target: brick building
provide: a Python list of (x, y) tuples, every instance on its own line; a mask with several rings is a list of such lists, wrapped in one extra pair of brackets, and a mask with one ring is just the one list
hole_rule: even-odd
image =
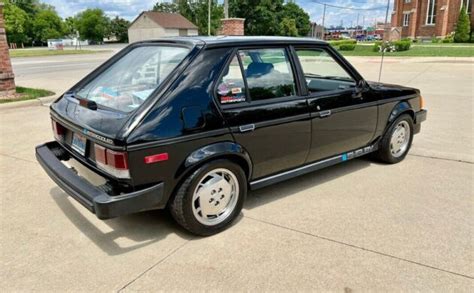
[(4, 3), (0, 2), (0, 99), (3, 97), (11, 97), (15, 93), (15, 89), (14, 76), (10, 59), (8, 45), (7, 43), (5, 27), (3, 15), (3, 4)]
[(394, 0), (394, 10), (392, 13), (392, 28), (398, 28), (401, 32), (401, 38), (421, 38), (444, 37), (455, 31), (457, 20), (462, 6), (466, 7), (471, 20), (471, 26), (474, 26), (474, 14), (472, 13), (474, 0)]
[(245, 19), (243, 18), (223, 18), (225, 19), (221, 19), (221, 27), (218, 33), (218, 35), (237, 36), (243, 36), (244, 34), (244, 25)]

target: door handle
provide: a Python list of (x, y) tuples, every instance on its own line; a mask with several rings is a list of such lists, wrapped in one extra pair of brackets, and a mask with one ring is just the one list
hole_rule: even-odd
[(239, 126), (239, 129), (241, 133), (254, 131), (255, 129), (255, 125), (253, 124), (249, 124), (247, 125)]
[(327, 110), (325, 111), (321, 111), (319, 114), (320, 118), (323, 118), (328, 117), (332, 114), (331, 111), (332, 110)]

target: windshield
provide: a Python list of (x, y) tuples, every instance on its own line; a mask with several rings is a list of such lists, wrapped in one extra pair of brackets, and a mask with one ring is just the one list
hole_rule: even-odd
[(93, 101), (100, 105), (126, 112), (130, 112), (140, 106), (177, 66), (185, 57), (189, 53), (189, 49), (180, 47), (164, 46), (147, 46), (135, 48), (124, 56), (82, 88), (77, 91), (77, 97)]

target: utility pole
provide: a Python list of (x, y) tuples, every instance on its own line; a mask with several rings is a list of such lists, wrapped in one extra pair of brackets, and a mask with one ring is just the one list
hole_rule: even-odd
[(211, 36), (211, 0), (208, 0), (208, 36)]
[(322, 25), (322, 40), (326, 39), (325, 38), (325, 20), (326, 8), (326, 4), (324, 4), (323, 9)]
[(359, 27), (359, 13), (357, 14), (356, 29), (356, 38), (357, 38)]
[(382, 73), (383, 64), (385, 51), (384, 47), (385, 47), (384, 41), (386, 30), (386, 24), (388, 20), (389, 8), (390, 4), (390, 0), (387, 0), (387, 4), (385, 20), (384, 27), (384, 36), (382, 40), (382, 53), (380, 66), (379, 75), (378, 81), (380, 82)]
[(228, 0), (224, 0), (224, 12), (226, 20), (228, 17), (229, 19), (229, 5)]

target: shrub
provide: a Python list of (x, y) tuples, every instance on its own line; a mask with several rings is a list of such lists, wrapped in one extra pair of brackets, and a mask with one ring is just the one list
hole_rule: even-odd
[(470, 40), (470, 22), (469, 17), (464, 6), (463, 6), (460, 12), (458, 20), (456, 27), (454, 38), (455, 43), (460, 43), (469, 42)]
[(339, 50), (342, 51), (353, 51), (355, 49), (356, 45), (357, 44), (343, 44), (339, 46)]
[(375, 52), (379, 52), (381, 51), (381, 47), (382, 43), (381, 41), (376, 41), (373, 46), (372, 51)]
[(432, 43), (440, 43), (441, 41), (441, 39), (440, 38), (436, 38), (434, 35), (431, 40)]
[(355, 40), (338, 40), (334, 41), (330, 41), (329, 43), (334, 47), (338, 47), (342, 45), (349, 44), (355, 44), (358, 42)]
[(392, 42), (388, 42), (376, 41), (373, 47), (373, 51), (376, 52), (381, 52), (383, 51), (388, 52), (392, 52), (396, 51), (394, 44)]
[(400, 40), (402, 41), (397, 41), (393, 42), (394, 48), (395, 46), (395, 51), (408, 51), (410, 49), (411, 45), (411, 41), (409, 40)]

